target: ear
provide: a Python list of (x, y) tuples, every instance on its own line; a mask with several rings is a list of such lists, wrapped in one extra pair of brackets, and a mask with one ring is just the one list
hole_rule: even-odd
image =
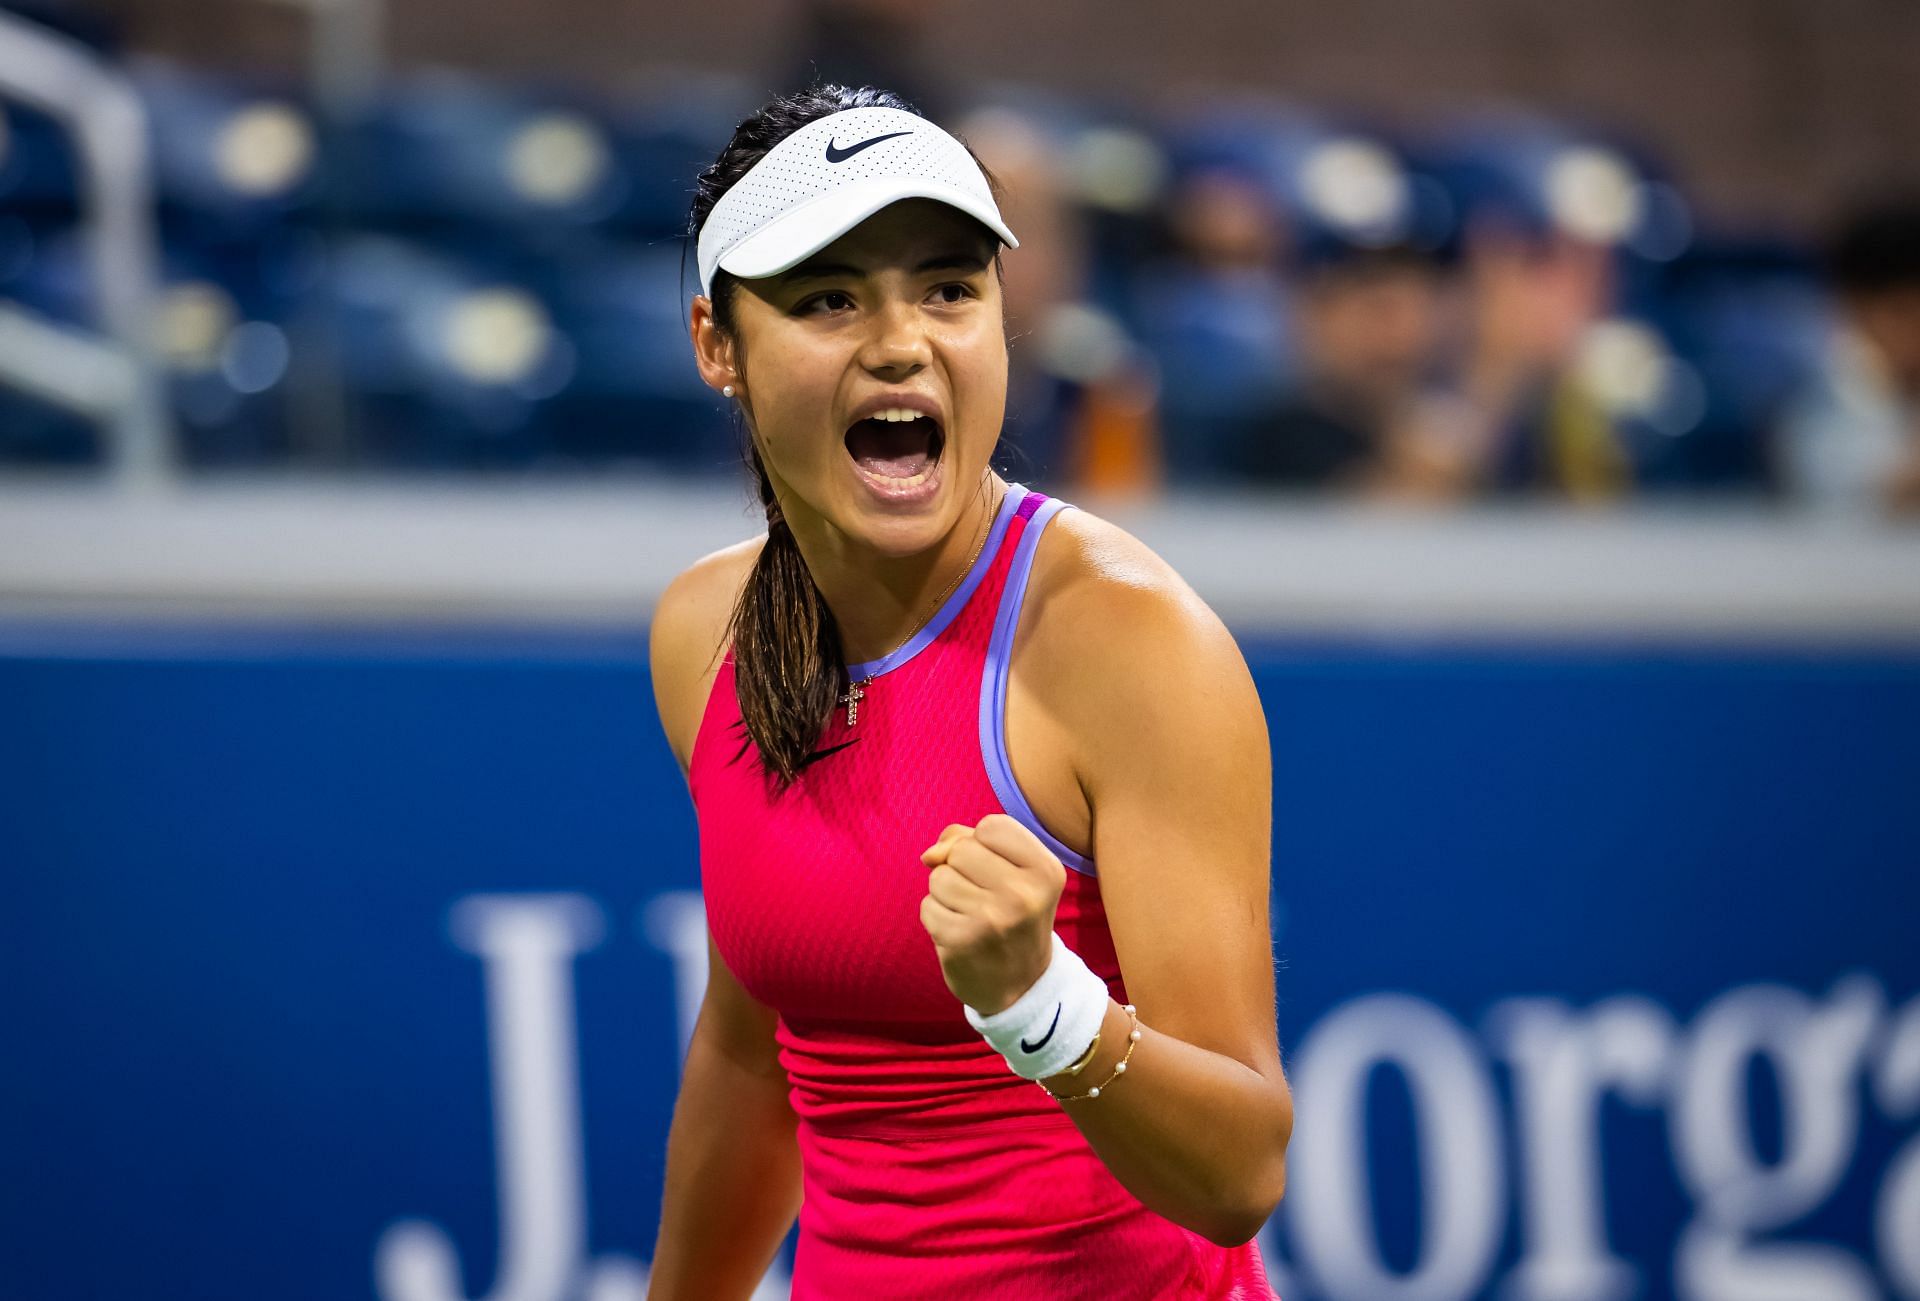
[(740, 380), (735, 363), (734, 341), (718, 328), (713, 316), (711, 300), (704, 295), (695, 295), (690, 310), (690, 335), (694, 348), (696, 364), (703, 381), (717, 392), (730, 383), (739, 389)]

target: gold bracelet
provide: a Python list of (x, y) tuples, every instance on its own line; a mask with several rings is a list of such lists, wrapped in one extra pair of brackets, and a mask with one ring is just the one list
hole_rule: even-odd
[[(1050, 1095), (1063, 1102), (1097, 1098), (1105, 1088), (1126, 1071), (1129, 1060), (1141, 1036), (1134, 1005), (1128, 1004), (1122, 1007), (1129, 1017), (1131, 1024), (1126, 1052), (1107, 1079), (1090, 1089), (1087, 1093), (1075, 1095), (1054, 1094), (1048, 1089)], [(1043, 1081), (1040, 1087), (1046, 1087)]]
[(1078, 1059), (1064, 1069), (1063, 1073), (1068, 1075), (1077, 1076), (1093, 1059), (1097, 1052), (1101, 1039), (1101, 1033), (1097, 1030), (1089, 1046)]

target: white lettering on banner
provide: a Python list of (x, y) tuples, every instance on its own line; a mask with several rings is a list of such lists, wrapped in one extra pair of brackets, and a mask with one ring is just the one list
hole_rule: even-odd
[[(1897, 1292), (1908, 1301), (1920, 1301), (1920, 1136), (1907, 1142), (1893, 1160), (1877, 1209), (1875, 1228), (1877, 1249)], [(1920, 998), (1915, 998), (1902, 1008), (1885, 1040), (1874, 1082), (1878, 1105), (1890, 1116), (1907, 1119), (1920, 1110)]]
[[(1677, 1290), (1684, 1301), (1780, 1301), (1815, 1296), (1832, 1301), (1871, 1301), (1879, 1295), (1871, 1276), (1850, 1252), (1818, 1243), (1752, 1245), (1753, 1235), (1789, 1224), (1816, 1208), (1837, 1188), (1851, 1160), (1859, 1133), (1858, 1087), (1872, 1033), (1885, 1015), (1885, 998), (1877, 982), (1859, 975), (1838, 983), (1824, 1006), (1783, 985), (1739, 987), (1716, 998), (1697, 1018), (1679, 1068), (1679, 1088), (1668, 1116), (1677, 1168), (1700, 1210), (1682, 1236), (1675, 1263)], [(1779, 1082), (1784, 1150), (1778, 1163), (1763, 1163), (1753, 1149), (1749, 1121), (1748, 1066), (1756, 1058), (1768, 1064)]]
[(710, 972), (703, 896), (693, 891), (673, 891), (656, 896), (641, 912), (641, 933), (653, 947), (668, 955), (673, 964), (678, 1033), (677, 1065), (685, 1061)]
[(1599, 1127), (1602, 1100), (1609, 1091), (1641, 1107), (1657, 1107), (1665, 1100), (1675, 1027), (1665, 1010), (1643, 998), (1619, 995), (1580, 1013), (1551, 998), (1514, 999), (1494, 1006), (1484, 1021), (1485, 1034), (1511, 1067), (1519, 1142), (1522, 1255), (1504, 1283), (1510, 1301), (1623, 1301), (1640, 1293), (1639, 1271), (1607, 1249)]
[[(674, 891), (656, 896), (641, 912), (640, 931), (652, 946), (669, 956), (673, 966), (678, 1029), (678, 1052), (675, 1079), (679, 1079), (704, 996), (709, 974), (709, 958), (704, 900), (698, 891)], [(791, 1288), (790, 1277), (782, 1260), (776, 1254), (749, 1301), (787, 1301)]]
[[(1337, 1007), (1312, 1026), (1288, 1061), (1298, 1122), (1280, 1231), (1262, 1234), (1262, 1256), (1283, 1270), (1282, 1247), (1291, 1249), (1311, 1285), (1301, 1292), (1349, 1301), (1385, 1297), (1473, 1297), (1495, 1289), (1506, 1301), (1601, 1301), (1653, 1291), (1609, 1245), (1599, 1126), (1601, 1097), (1610, 1092), (1641, 1108), (1665, 1104), (1677, 1164), (1699, 1210), (1677, 1235), (1672, 1284), (1681, 1301), (1848, 1301), (1879, 1297), (1872, 1265), (1853, 1245), (1765, 1240), (1831, 1198), (1859, 1149), (1859, 1084), (1871, 1068), (1879, 1106), (1895, 1120), (1920, 1112), (1920, 999), (1909, 1005), (1883, 1036), (1886, 998), (1879, 980), (1860, 972), (1838, 982), (1823, 1000), (1775, 984), (1736, 987), (1712, 1001), (1684, 1031), (1657, 1004), (1633, 994), (1606, 999), (1581, 1013), (1551, 999), (1516, 999), (1494, 1006), (1484, 1021), (1485, 1039), (1512, 1070), (1521, 1217), (1520, 1255), (1512, 1270), (1496, 1280), (1492, 1265), (1504, 1230), (1481, 1210), (1437, 1220), (1433, 1199), (1456, 1196), (1453, 1170), (1436, 1177), (1432, 1126), (1481, 1136), (1471, 1208), (1499, 1207), (1506, 1197), (1499, 1135), (1484, 1119), (1490, 1089), (1449, 1015), (1431, 1004), (1403, 995), (1368, 995)], [(1422, 1259), (1407, 1273), (1390, 1272), (1381, 1257), (1369, 1194), (1366, 1104), (1370, 1073), (1380, 1067), (1401, 1071), (1415, 1097), (1421, 1169)], [(1871, 1232), (1894, 1289), (1907, 1301), (1920, 1301), (1920, 1137), (1900, 1149), (1879, 1188)], [(1763, 1164), (1755, 1153), (1746, 1070), (1758, 1058), (1781, 1080), (1784, 1145), (1780, 1161)], [(1478, 1269), (1435, 1268), (1451, 1249)]]
[[(1866, 1238), (1897, 1297), (1920, 1301), (1920, 1135), (1906, 1141), (1887, 1168), (1857, 1245), (1772, 1238), (1821, 1206), (1838, 1190), (1860, 1148), (1862, 1096), (1895, 1122), (1920, 1115), (1920, 997), (1889, 1017), (1885, 989), (1872, 975), (1851, 974), (1820, 999), (1777, 984), (1727, 989), (1683, 1028), (1655, 1001), (1626, 993), (1581, 1009), (1548, 997), (1515, 998), (1493, 1005), (1475, 1038), (1441, 1007), (1404, 993), (1372, 993), (1331, 1009), (1288, 1056), (1297, 1114), (1287, 1199), (1258, 1240), (1272, 1280), (1289, 1301), (1458, 1301), (1493, 1291), (1505, 1301), (1620, 1301), (1662, 1289), (1611, 1248), (1602, 1119), (1608, 1097), (1645, 1110), (1664, 1108), (1675, 1165), (1695, 1209), (1675, 1241), (1671, 1288), (1680, 1301), (1868, 1301), (1881, 1296)], [(500, 1191), (500, 1259), (489, 1301), (644, 1301), (648, 1269), (629, 1255), (588, 1259), (572, 961), (600, 941), (601, 911), (583, 895), (471, 895), (452, 909), (454, 941), (483, 962)], [(1369, 1178), (1368, 1088), (1377, 1068), (1398, 1071), (1412, 1097), (1419, 1187), (1418, 1258), (1405, 1272), (1385, 1261)], [(687, 890), (656, 895), (639, 914), (639, 931), (670, 959), (682, 1066), (708, 982), (707, 928), (700, 895)], [(407, 1219), (389, 1226), (375, 1248), (379, 1301), (462, 1301), (459, 1255), (438, 1225)], [(1772, 1071), (1780, 1094), (1782, 1155), (1769, 1163), (1756, 1150), (1748, 1076), (1756, 1061)], [(1507, 1134), (1496, 1060), (1510, 1075), (1519, 1259), (1501, 1276), (1496, 1267), (1507, 1236)], [(782, 1260), (775, 1259), (752, 1301), (780, 1301), (791, 1290)]]
[[(1288, 1161), (1300, 1192), (1288, 1196), (1301, 1264), (1320, 1287), (1334, 1296), (1409, 1301), (1467, 1296), (1486, 1275), (1500, 1242), (1504, 1218), (1499, 1110), (1480, 1052), (1455, 1022), (1429, 1003), (1400, 994), (1377, 994), (1349, 1002), (1319, 1022), (1301, 1045), (1293, 1085), (1301, 1099), (1296, 1113), (1311, 1120), (1295, 1129)], [(1419, 1145), (1423, 1256), (1411, 1273), (1394, 1273), (1379, 1254), (1367, 1175), (1366, 1097), (1369, 1074), (1382, 1063), (1397, 1067), (1411, 1087)]]
[[(632, 1259), (613, 1256), (599, 1261), (580, 1292), (586, 1234), (571, 966), (574, 956), (598, 944), (603, 922), (599, 907), (580, 895), (473, 895), (457, 903), (450, 918), (454, 942), (482, 959), (485, 980), (500, 1205), (499, 1266), (489, 1301), (568, 1301), (581, 1294), (589, 1301), (645, 1301), (646, 1271)], [(458, 1301), (465, 1296), (457, 1254), (441, 1228), (411, 1219), (389, 1226), (375, 1252), (376, 1285), (382, 1301)]]

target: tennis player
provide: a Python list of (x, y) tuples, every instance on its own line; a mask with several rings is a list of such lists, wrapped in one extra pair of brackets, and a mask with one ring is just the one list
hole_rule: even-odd
[(669, 585), (652, 624), (652, 671), (663, 727), (689, 778), (699, 826), (711, 969), (670, 1128), (662, 1220), (650, 1278), (654, 1301), (748, 1297), (799, 1215), (792, 1297), (860, 1301), (918, 1298), (1273, 1298), (1253, 1237), (1281, 1200), (1293, 1109), (1277, 1046), (1269, 916), (1270, 756), (1262, 711), (1243, 659), (1224, 626), (1165, 563), (1121, 529), (993, 472), (1009, 374), (999, 251), (1019, 246), (971, 149), (887, 92), (829, 86), (774, 100), (747, 119), (698, 182), (691, 220), (701, 283), (689, 317), (699, 372), (742, 416), (768, 532), (699, 561)]

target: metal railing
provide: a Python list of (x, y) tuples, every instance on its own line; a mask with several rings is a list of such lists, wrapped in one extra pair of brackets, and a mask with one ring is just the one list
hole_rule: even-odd
[(0, 303), (0, 379), (101, 424), (109, 439), (109, 471), (125, 487), (153, 487), (170, 481), (177, 467), (156, 330), (159, 289), (154, 194), (145, 108), (130, 81), (76, 41), (0, 11), (0, 93), (55, 118), (74, 138), (79, 168), (81, 238), (94, 289), (98, 332), (77, 331), (13, 304)]

